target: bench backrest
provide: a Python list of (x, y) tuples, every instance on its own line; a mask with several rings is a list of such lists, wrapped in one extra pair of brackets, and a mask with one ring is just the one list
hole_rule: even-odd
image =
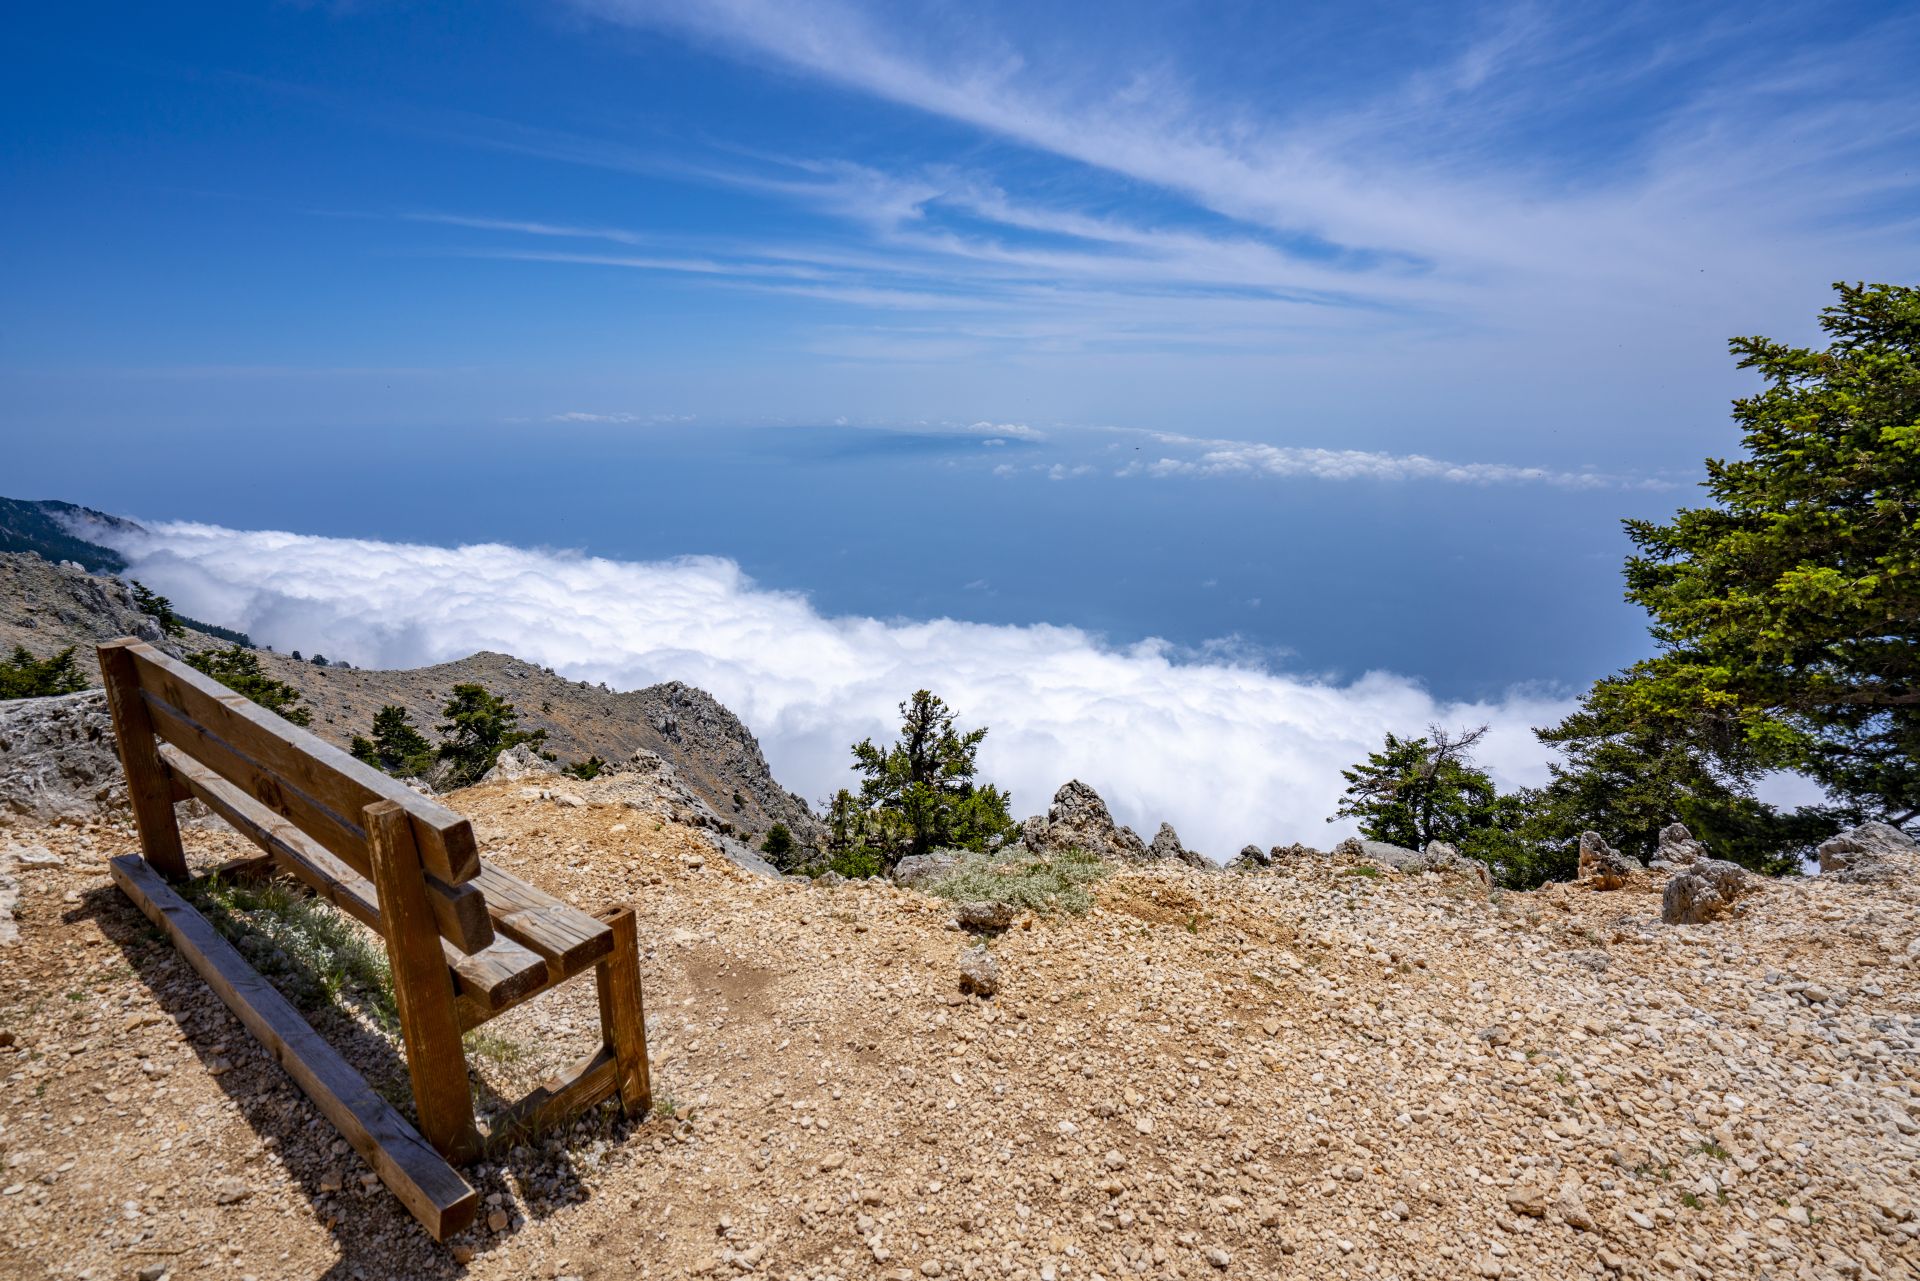
[[(364, 813), (370, 805), (389, 802), (405, 811), (431, 891), (441, 898), (474, 898), (474, 890), (457, 891), (481, 871), (477, 847), (470, 821), (145, 643), (125, 638), (98, 646), (103, 677), (117, 708), (138, 709), (153, 734), (245, 795), (241, 798), (289, 823), (361, 877), (372, 875)], [(468, 929), (442, 930), (465, 951), (485, 943)], [(448, 914), (435, 910), (442, 921), (474, 919), (473, 911)]]

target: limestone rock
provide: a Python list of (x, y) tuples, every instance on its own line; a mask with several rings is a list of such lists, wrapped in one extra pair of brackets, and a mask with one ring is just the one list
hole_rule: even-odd
[(1263, 851), (1257, 845), (1249, 844), (1242, 848), (1238, 855), (1226, 865), (1232, 870), (1251, 871), (1271, 867), (1273, 862), (1269, 854)]
[(1880, 822), (1867, 822), (1839, 833), (1819, 845), (1817, 853), (1821, 874), (1834, 876), (1845, 881), (1873, 881), (1887, 879), (1902, 871), (1920, 870), (1920, 844), (1899, 828)]
[(1159, 861), (1176, 861), (1197, 867), (1208, 867), (1208, 860), (1203, 856), (1184, 847), (1171, 823), (1162, 822), (1149, 848), (1149, 858)]
[(1128, 827), (1116, 825), (1104, 801), (1092, 787), (1073, 779), (1057, 790), (1046, 816), (1029, 818), (1023, 826), (1022, 842), (1035, 853), (1045, 855), (1077, 850), (1108, 861), (1145, 862), (1152, 857), (1145, 842)]
[(1725, 861), (1707, 858), (1698, 861), (1678, 874), (1669, 882), (1663, 895), (1662, 920), (1668, 924), (1705, 924), (1725, 914), (1745, 888), (1746, 873), (1739, 866)]
[(0, 821), (79, 823), (127, 811), (128, 802), (105, 695), (97, 690), (68, 695), (0, 701)]
[(925, 854), (909, 855), (901, 859), (892, 870), (891, 876), (895, 883), (910, 888), (924, 888), (948, 874), (958, 862), (958, 854), (949, 850), (934, 850)]
[(993, 900), (960, 902), (955, 909), (955, 919), (962, 928), (975, 931), (993, 931), (1004, 930), (1014, 922), (1016, 909), (1009, 903)]
[(1621, 889), (1638, 866), (1633, 859), (1614, 849), (1596, 832), (1588, 831), (1581, 834), (1579, 846), (1578, 880), (1596, 890), (1607, 891)]
[(1704, 843), (1693, 838), (1684, 824), (1676, 822), (1661, 828), (1658, 837), (1658, 845), (1652, 865), (1660, 868), (1685, 867), (1709, 855)]
[(999, 989), (1001, 984), (1000, 968), (997, 960), (985, 946), (976, 946), (961, 951), (958, 962), (959, 984), (961, 991), (991, 998)]
[(512, 746), (499, 754), (494, 765), (482, 778), (483, 783), (555, 777), (562, 773), (556, 762), (548, 761), (530, 746), (523, 743)]

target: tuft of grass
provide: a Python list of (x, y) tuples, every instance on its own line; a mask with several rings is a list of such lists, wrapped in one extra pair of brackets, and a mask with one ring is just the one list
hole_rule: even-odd
[(1364, 865), (1353, 865), (1341, 869), (1342, 875), (1370, 878), (1380, 878), (1382, 874), (1379, 869)]
[(1698, 1210), (1703, 1209), (1703, 1204), (1697, 1195), (1689, 1191), (1683, 1191), (1680, 1195), (1681, 1202), (1689, 1209)]
[(477, 1028), (467, 1031), (462, 1037), (464, 1048), (470, 1053), (489, 1060), (498, 1065), (507, 1066), (524, 1060), (530, 1051), (524, 1045), (498, 1033)]
[(1695, 1145), (1695, 1152), (1709, 1156), (1719, 1160), (1729, 1159), (1731, 1153), (1716, 1142), (1708, 1140)]
[(679, 1114), (681, 1107), (679, 1101), (670, 1094), (662, 1093), (654, 1098), (652, 1104), (652, 1117), (659, 1119), (673, 1119)]
[(1000, 853), (966, 852), (948, 874), (928, 887), (931, 894), (956, 902), (993, 901), (1040, 913), (1059, 911), (1075, 915), (1084, 914), (1093, 904), (1087, 887), (1108, 875), (1112, 868), (1095, 856), (1077, 850), (1041, 857), (1017, 847)]
[(295, 1004), (311, 1010), (328, 1006), (362, 1009), (387, 1031), (397, 1027), (397, 1008), (384, 947), (325, 901), (307, 895), (282, 881), (228, 882), (215, 877), (196, 886), (194, 903), (260, 972), (281, 987)]

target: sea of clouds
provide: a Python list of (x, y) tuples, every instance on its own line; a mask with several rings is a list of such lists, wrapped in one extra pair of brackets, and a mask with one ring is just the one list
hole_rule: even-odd
[(455, 659), (482, 649), (504, 651), (571, 677), (625, 690), (675, 678), (703, 687), (746, 720), (782, 783), (816, 801), (850, 780), (848, 744), (897, 729), (897, 704), (917, 688), (931, 688), (958, 710), (963, 725), (991, 727), (980, 758), (985, 777), (1012, 791), (1017, 815), (1041, 812), (1058, 785), (1075, 776), (1096, 787), (1121, 819), (1149, 837), (1160, 820), (1173, 822), (1187, 845), (1224, 860), (1246, 843), (1329, 842), (1352, 828), (1325, 823), (1344, 787), (1339, 772), (1379, 745), (1384, 733), (1490, 724), (1479, 758), (1507, 787), (1541, 782), (1549, 756), (1529, 732), (1564, 715), (1568, 700), (1519, 689), (1496, 702), (1442, 703), (1407, 676), (1375, 672), (1343, 684), (1230, 659), (1188, 659), (1160, 640), (1118, 647), (1075, 627), (822, 616), (803, 595), (760, 587), (732, 561), (708, 556), (639, 563), (491, 544), (452, 548), (174, 523), (110, 535), (138, 579), (171, 598), (182, 613), (248, 631), (256, 642), (374, 667), (410, 667)]

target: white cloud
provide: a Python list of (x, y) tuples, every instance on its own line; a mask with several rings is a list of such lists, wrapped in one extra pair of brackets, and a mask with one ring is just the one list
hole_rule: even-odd
[(679, 424), (695, 421), (696, 416), (688, 414), (649, 414), (645, 415), (628, 412), (603, 413), (583, 411), (569, 411), (549, 415), (547, 421), (553, 423), (586, 424), (639, 424), (658, 425)]
[(758, 587), (731, 561), (709, 557), (634, 563), (488, 544), (449, 548), (163, 523), (120, 543), (135, 574), (190, 614), (244, 628), (260, 642), (345, 658), (362, 667), (404, 667), (449, 660), (480, 649), (504, 650), (567, 675), (624, 689), (679, 678), (711, 691), (755, 729), (780, 780), (815, 800), (847, 781), (848, 744), (892, 731), (896, 704), (918, 686), (934, 688), (970, 723), (992, 727), (981, 760), (989, 778), (1012, 789), (1020, 814), (1041, 811), (1060, 782), (1079, 776), (1105, 795), (1120, 818), (1150, 836), (1158, 821), (1171, 820), (1190, 844), (1224, 858), (1246, 843), (1325, 842), (1341, 830), (1323, 824), (1343, 786), (1337, 772), (1376, 745), (1385, 732), (1490, 722), (1483, 760), (1508, 786), (1541, 781), (1547, 756), (1528, 731), (1565, 713), (1563, 701), (1520, 690), (1494, 703), (1441, 703), (1408, 678), (1375, 672), (1345, 684), (1279, 672), (1225, 656), (1185, 662), (1163, 641), (1115, 648), (1076, 628), (822, 616), (803, 596)]
[(1167, 457), (1123, 467), (1119, 475), (1144, 473), (1154, 477), (1191, 476), (1263, 475), (1338, 480), (1433, 480), (1472, 484), (1535, 484), (1578, 489), (1671, 487), (1667, 482), (1590, 472), (1566, 471), (1533, 466), (1483, 462), (1457, 463), (1415, 454), (1286, 446), (1231, 440), (1202, 440), (1166, 433), (1150, 433), (1155, 440), (1168, 445), (1198, 448), (1194, 458)]

